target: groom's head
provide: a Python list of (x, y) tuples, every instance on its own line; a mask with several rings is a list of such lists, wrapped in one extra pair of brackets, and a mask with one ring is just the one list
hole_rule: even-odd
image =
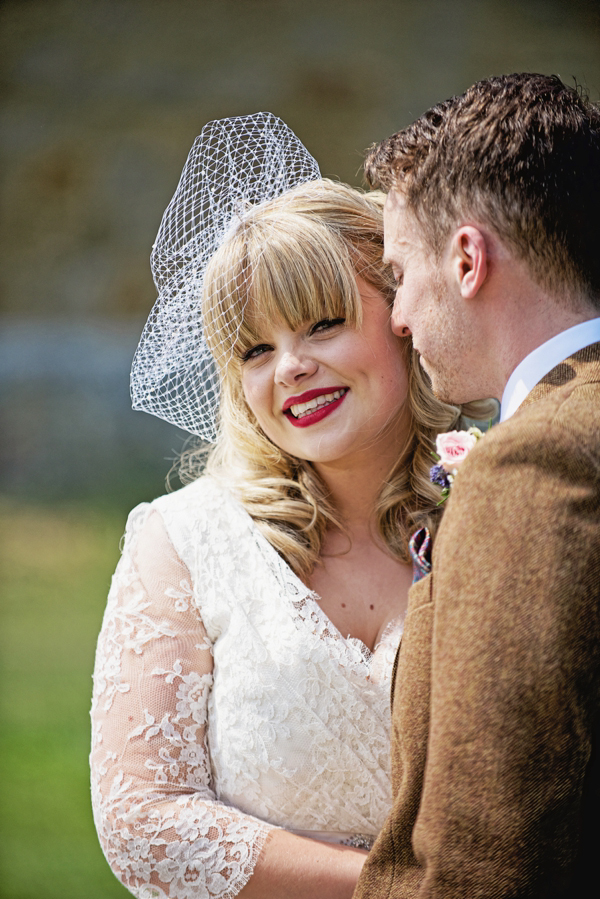
[(389, 192), (386, 204), (386, 254), (401, 282), (395, 313), (397, 326), (408, 325), (438, 392), (458, 402), (477, 390), (475, 385), (457, 386), (449, 350), (466, 360), (465, 371), (474, 370), (478, 347), (473, 344), (473, 304), (457, 311), (448, 305), (448, 282), (468, 299), (490, 290), (491, 273), (521, 271), (547, 295), (568, 306), (583, 301), (600, 306), (600, 111), (576, 89), (565, 86), (556, 75), (514, 74), (478, 82), (461, 95), (432, 108), (411, 125), (370, 150), (365, 166), (368, 182)]

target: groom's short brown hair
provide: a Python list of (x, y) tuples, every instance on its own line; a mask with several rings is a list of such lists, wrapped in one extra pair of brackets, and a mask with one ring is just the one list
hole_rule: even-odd
[(600, 304), (600, 108), (589, 101), (579, 89), (566, 86), (558, 77), (529, 73), (498, 76), (476, 83), (463, 94), (431, 108), (413, 124), (370, 149), (364, 168), (371, 186), (399, 190), (422, 227), (424, 237), (437, 254), (460, 219), (470, 218), (489, 225), (517, 256), (528, 261), (533, 277), (551, 291), (583, 292)]

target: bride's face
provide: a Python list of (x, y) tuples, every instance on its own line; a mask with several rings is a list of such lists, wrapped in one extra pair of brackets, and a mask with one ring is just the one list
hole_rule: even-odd
[(373, 286), (357, 276), (357, 282), (362, 302), (362, 323), (360, 328), (346, 324), (342, 318), (306, 322), (294, 331), (282, 320), (270, 322), (261, 329), (259, 340), (244, 353), (242, 361), (242, 387), (247, 403), (265, 434), (280, 448), (293, 456), (319, 464), (348, 463), (362, 459), (371, 460), (373, 452), (396, 451), (402, 438), (402, 411), (407, 395), (408, 376), (400, 337), (393, 335), (390, 324), (390, 308), (384, 296)]

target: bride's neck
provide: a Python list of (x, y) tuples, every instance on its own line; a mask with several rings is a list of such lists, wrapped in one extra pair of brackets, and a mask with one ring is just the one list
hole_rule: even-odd
[(408, 444), (406, 418), (403, 414), (381, 436), (371, 447), (364, 447), (352, 456), (330, 463), (313, 463), (316, 470), (329, 490), (331, 500), (348, 533), (365, 534), (371, 531), (377, 502), (383, 486), (400, 458), (405, 454)]
[(346, 530), (350, 533), (358, 534), (369, 531), (378, 497), (383, 483), (392, 465), (381, 466), (374, 464), (366, 469), (355, 471), (341, 471), (336, 469), (319, 472), (328, 487), (331, 500)]

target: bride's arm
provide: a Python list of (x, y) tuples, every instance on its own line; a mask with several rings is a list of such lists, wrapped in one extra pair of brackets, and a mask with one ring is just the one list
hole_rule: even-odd
[(359, 876), (368, 852), (347, 846), (335, 845), (297, 836), (284, 830), (277, 830), (272, 832), (264, 849), (259, 858), (253, 875), (239, 894), (240, 899), (316, 899), (351, 899)]
[(98, 645), (93, 706), (92, 793), (95, 819), (102, 846), (113, 871), (134, 894), (145, 899), (168, 896), (177, 899), (208, 899), (305, 897), (309, 899), (350, 897), (367, 853), (322, 843), (290, 834), (218, 801), (213, 791), (207, 739), (207, 705), (212, 683), (213, 662), (210, 644), (193, 600), (189, 573), (171, 545), (159, 514), (144, 508), (132, 514), (123, 556), (116, 572)]

